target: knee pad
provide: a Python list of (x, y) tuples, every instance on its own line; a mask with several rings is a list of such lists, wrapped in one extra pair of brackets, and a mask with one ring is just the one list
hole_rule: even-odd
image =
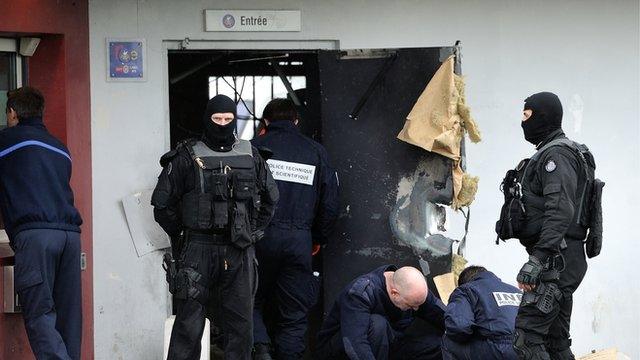
[(515, 352), (520, 360), (551, 360), (550, 357), (545, 348), (543, 344), (533, 344), (527, 341), (526, 334), (521, 330), (517, 328), (515, 335), (513, 346)]

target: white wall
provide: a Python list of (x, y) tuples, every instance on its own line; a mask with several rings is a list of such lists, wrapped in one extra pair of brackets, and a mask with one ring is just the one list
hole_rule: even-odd
[[(593, 348), (616, 346), (633, 358), (640, 358), (640, 316), (637, 309), (640, 287), (635, 263), (638, 252), (637, 215), (640, 209), (637, 187), (640, 182), (639, 71), (639, 10), (638, 1), (525, 1), (521, 0), (449, 1), (363, 1), (202, 1), (90, 0), (91, 73), (94, 230), (94, 267), (95, 343), (97, 359), (160, 359), (162, 327), (168, 309), (159, 253), (137, 258), (119, 200), (129, 193), (153, 186), (160, 170), (157, 159), (168, 147), (168, 117), (166, 59), (163, 40), (304, 40), (339, 40), (341, 48), (422, 47), (451, 45), (458, 39), (463, 41), (463, 71), (467, 76), (467, 99), (484, 135), (483, 143), (468, 146), (469, 172), (482, 178), (473, 210), (467, 254), (469, 261), (487, 266), (510, 283), (526, 257), (522, 248), (514, 243), (495, 247), (493, 227), (500, 208), (500, 194), (497, 188), (504, 171), (533, 150), (523, 140), (519, 123), (524, 97), (545, 89), (559, 94), (565, 109), (564, 128), (569, 136), (590, 146), (598, 163), (598, 176), (607, 181), (605, 200), (605, 247), (601, 256), (592, 261), (584, 283), (575, 295), (572, 328), (575, 353), (584, 353)], [(202, 9), (298, 9), (302, 11), (302, 31), (298, 33), (204, 33)], [(147, 39), (147, 83), (106, 83), (105, 37), (141, 37)]]

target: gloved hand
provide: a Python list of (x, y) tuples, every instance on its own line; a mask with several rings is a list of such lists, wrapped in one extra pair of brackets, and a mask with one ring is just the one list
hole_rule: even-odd
[(529, 291), (533, 290), (538, 283), (540, 275), (543, 270), (543, 265), (539, 259), (535, 256), (531, 255), (528, 262), (526, 262), (520, 270), (517, 276), (518, 287), (525, 291)]

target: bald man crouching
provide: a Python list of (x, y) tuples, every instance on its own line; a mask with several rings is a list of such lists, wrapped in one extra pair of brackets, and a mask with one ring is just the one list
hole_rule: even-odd
[[(339, 295), (323, 324), (318, 336), (318, 344), (315, 356), (317, 360), (334, 359), (369, 360), (402, 359), (441, 359), (441, 338), (444, 328), (445, 305), (429, 291), (423, 274), (414, 267), (403, 267), (399, 269), (392, 265), (385, 265), (352, 281)], [(407, 331), (416, 317), (424, 319), (427, 326), (416, 332), (413, 325), (411, 334)]]

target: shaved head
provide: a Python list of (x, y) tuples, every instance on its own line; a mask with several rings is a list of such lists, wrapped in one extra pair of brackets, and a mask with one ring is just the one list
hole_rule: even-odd
[(426, 280), (423, 274), (418, 269), (408, 266), (397, 270), (390, 276), (389, 293), (391, 299), (395, 305), (403, 310), (416, 309), (425, 302), (428, 292)]

